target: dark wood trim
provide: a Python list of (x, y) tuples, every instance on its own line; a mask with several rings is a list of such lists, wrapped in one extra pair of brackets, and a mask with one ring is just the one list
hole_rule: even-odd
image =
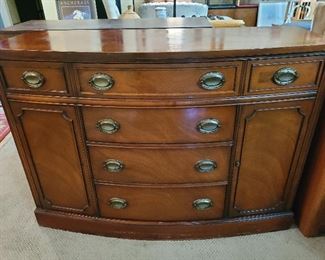
[[(18, 53), (14, 51), (1, 50), (1, 59), (11, 61), (9, 60), (34, 61), (58, 61), (69, 62), (69, 60), (74, 60), (74, 62), (95, 63), (100, 59), (102, 64), (107, 63), (128, 63), (132, 61), (135, 63), (179, 63), (185, 59), (189, 62), (199, 62), (203, 59), (207, 62), (214, 62), (217, 58), (221, 60), (243, 60), (253, 56), (257, 58), (261, 57), (262, 58), (273, 56), (276, 54), (281, 55), (287, 55), (282, 57), (292, 57), (297, 54), (304, 52), (307, 56), (313, 54), (323, 55), (324, 47), (322, 46), (300, 46), (290, 48), (290, 54), (283, 48), (264, 49), (252, 50), (226, 50), (222, 52), (217, 51), (205, 52), (183, 52), (178, 54), (177, 57), (172, 53), (167, 52), (161, 53), (158, 58), (154, 53), (143, 53), (140, 55), (137, 53), (110, 53), (110, 55), (104, 56), (99, 53), (87, 53), (85, 52), (81, 53), (67, 52), (63, 53), (57, 52), (40, 52), (36, 51), (32, 52), (28, 52), (22, 51)], [(312, 53), (313, 50), (317, 53)]]
[(41, 226), (54, 228), (83, 233), (131, 239), (167, 240), (198, 239), (229, 236), (242, 235), (288, 229), (293, 224), (293, 214), (289, 212), (259, 216), (237, 218), (225, 220), (207, 221), (185, 222), (152, 222), (130, 221), (107, 219), (50, 211), (44, 210), (39, 208), (34, 211), (38, 222)]
[(96, 107), (109, 107), (138, 108), (150, 106), (152, 108), (172, 108), (176, 106), (179, 108), (185, 108), (190, 106), (199, 107), (222, 106), (256, 104), (262, 102), (272, 103), (286, 101), (314, 99), (317, 94), (316, 90), (286, 93), (259, 95), (241, 96), (198, 99), (166, 99), (161, 98), (159, 99), (155, 99), (147, 97), (135, 99), (129, 98), (127, 103), (123, 100), (116, 98), (106, 99), (94, 98), (72, 97), (38, 96), (19, 94), (12, 94), (8, 93), (7, 96), (10, 101), (40, 104), (47, 104), (58, 105), (63, 104), (68, 105)]

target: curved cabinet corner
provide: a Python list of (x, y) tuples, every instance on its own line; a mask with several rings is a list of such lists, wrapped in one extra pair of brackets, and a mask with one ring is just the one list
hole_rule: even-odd
[(36, 105), (11, 102), (11, 107), (16, 120), (19, 131), (24, 140), (24, 148), (29, 155), (29, 163), (33, 171), (33, 179), (38, 189), (43, 208), (64, 211), (87, 214), (94, 214), (95, 209), (92, 197), (93, 192), (91, 184), (89, 180), (89, 172), (83, 169), (81, 164), (82, 158), (82, 144), (79, 143), (80, 138), (77, 136), (80, 134), (77, 123), (77, 116), (74, 107)]
[(309, 100), (305, 101), (297, 101), (269, 104), (251, 105), (243, 107), (240, 120), (239, 137), (239, 141), (236, 153), (237, 166), (233, 178), (233, 186), (231, 211), (230, 214), (234, 216), (243, 215), (260, 214), (272, 212), (278, 212), (289, 209), (292, 205), (288, 205), (292, 180), (296, 172), (298, 172), (297, 166), (309, 119), (314, 104), (314, 100)]

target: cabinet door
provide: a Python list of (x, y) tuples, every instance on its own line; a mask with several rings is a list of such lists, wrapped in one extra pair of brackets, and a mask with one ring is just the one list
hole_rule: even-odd
[(81, 165), (82, 153), (81, 144), (77, 142), (80, 140), (80, 136), (76, 113), (74, 107), (50, 106), (23, 104), (11, 102), (11, 107), (16, 120), (19, 132), (24, 144), (24, 148), (29, 155), (29, 164), (33, 174), (33, 180), (37, 186), (43, 208), (73, 212), (91, 214), (95, 213), (93, 199), (90, 199), (88, 194), (93, 194), (89, 172), (83, 170)]
[(242, 109), (236, 154), (235, 171), (234, 171), (232, 187), (232, 205), (230, 208), (230, 214), (234, 216), (239, 215), (246, 215), (282, 211), (291, 207), (287, 203), (292, 182), (295, 177), (297, 163), (308, 125), (309, 118), (314, 104), (314, 100), (298, 101), (244, 106)]

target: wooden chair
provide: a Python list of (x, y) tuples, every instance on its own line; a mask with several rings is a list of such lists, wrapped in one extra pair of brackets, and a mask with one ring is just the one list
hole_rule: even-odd
[(285, 23), (290, 23), (295, 21), (299, 21), (306, 20), (311, 21), (313, 17), (313, 15), (316, 5), (317, 5), (316, 0), (292, 0), (288, 2), (286, 18)]

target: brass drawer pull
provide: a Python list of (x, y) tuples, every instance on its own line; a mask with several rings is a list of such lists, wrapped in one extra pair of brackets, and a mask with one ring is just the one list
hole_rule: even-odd
[(193, 207), (197, 210), (206, 210), (213, 207), (213, 201), (209, 198), (202, 198), (195, 200), (193, 203)]
[(278, 85), (283, 86), (289, 85), (290, 84), (297, 80), (299, 76), (297, 71), (293, 68), (287, 67), (286, 68), (282, 68), (275, 72), (273, 76), (273, 82)]
[(208, 118), (210, 119), (205, 119), (200, 121), (197, 125), (197, 129), (200, 133), (209, 134), (217, 132), (221, 126), (220, 121), (218, 119)]
[(118, 209), (123, 209), (127, 207), (128, 206), (128, 202), (124, 199), (120, 198), (111, 198), (108, 203), (108, 204), (111, 208)]
[(21, 79), (22, 79), (25, 84), (29, 87), (35, 89), (42, 87), (42, 86), (45, 82), (45, 80), (44, 76), (40, 73), (35, 71), (25, 71), (22, 75)]
[(96, 127), (103, 133), (112, 134), (116, 132), (120, 129), (120, 127), (119, 123), (112, 119), (104, 119), (97, 122)]
[(200, 87), (206, 90), (215, 90), (220, 88), (223, 87), (223, 86), (225, 82), (225, 77), (223, 73), (215, 71), (211, 72), (209, 72), (202, 75), (199, 81), (199, 83)]
[(124, 166), (123, 162), (118, 160), (113, 159), (109, 159), (104, 162), (104, 167), (107, 172), (114, 173), (121, 172), (123, 170)]
[(92, 76), (89, 80), (90, 85), (95, 89), (101, 91), (103, 91), (108, 90), (112, 88), (114, 84), (114, 82), (113, 78), (109, 75), (102, 73), (96, 73), (92, 75)]
[(203, 160), (201, 160), (197, 162), (196, 162), (195, 166), (194, 166), (197, 171), (201, 173), (207, 173), (213, 171), (217, 168), (217, 163), (215, 161), (207, 159)]

